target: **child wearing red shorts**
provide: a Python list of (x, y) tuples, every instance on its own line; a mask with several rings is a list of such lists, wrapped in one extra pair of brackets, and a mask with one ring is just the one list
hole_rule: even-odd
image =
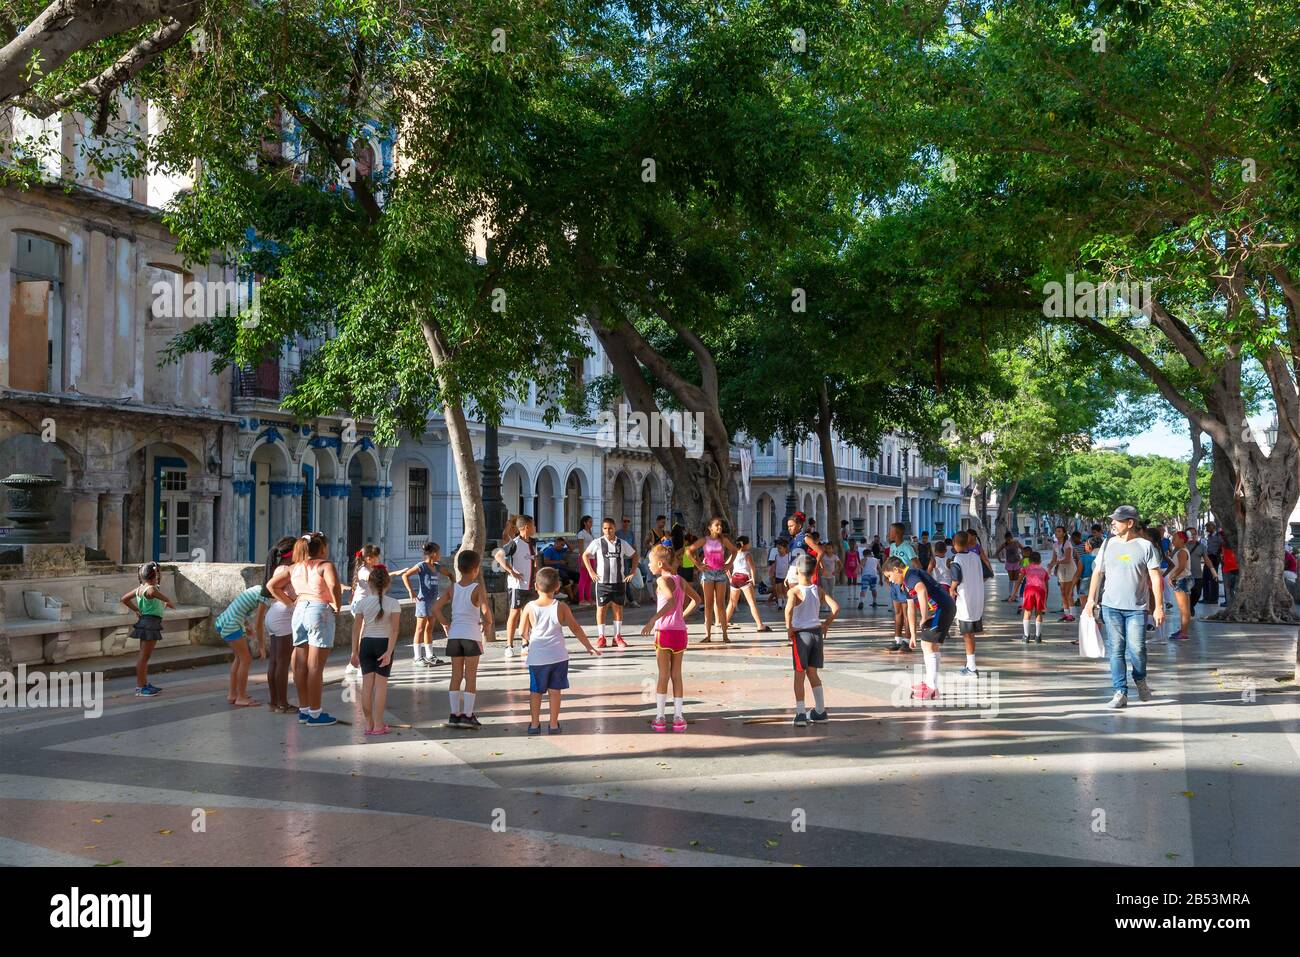
[(1023, 638), (1024, 643), (1030, 643), (1029, 624), (1031, 615), (1035, 615), (1034, 626), (1036, 643), (1042, 643), (1041, 626), (1047, 603), (1047, 593), (1048, 571), (1041, 565), (1041, 554), (1036, 551), (1031, 551), (1028, 556), (1030, 564), (1022, 571), (1023, 593), (1021, 608), (1022, 612)]
[[(654, 630), (658, 676), (656, 692), (656, 717), (651, 727), (656, 733), (668, 730), (665, 715), (668, 686), (671, 677), (674, 695), (674, 719), (672, 730), (679, 733), (687, 731), (687, 724), (683, 712), (684, 697), (682, 671), (682, 664), (687, 642), (685, 619), (701, 602), (701, 598), (687, 582), (675, 573), (672, 549), (660, 544), (651, 549), (648, 559), (650, 570), (656, 581), (657, 613), (643, 626), (642, 635), (648, 635)], [(688, 598), (689, 604), (682, 608)]]

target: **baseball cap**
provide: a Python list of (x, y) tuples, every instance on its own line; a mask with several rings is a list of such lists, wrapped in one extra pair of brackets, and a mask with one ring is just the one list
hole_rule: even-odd
[(1136, 521), (1139, 516), (1138, 510), (1134, 507), (1130, 505), (1120, 505), (1110, 516), (1110, 518), (1117, 521)]

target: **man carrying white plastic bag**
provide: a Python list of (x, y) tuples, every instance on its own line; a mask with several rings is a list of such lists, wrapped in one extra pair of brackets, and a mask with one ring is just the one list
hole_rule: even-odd
[[(1088, 599), (1083, 611), (1083, 618), (1092, 617), (1101, 595), (1101, 610), (1114, 693), (1107, 707), (1113, 709), (1124, 709), (1128, 704), (1127, 673), (1130, 667), (1141, 701), (1149, 701), (1153, 694), (1146, 681), (1147, 659), (1145, 621), (1150, 594), (1162, 595), (1159, 554), (1150, 541), (1137, 533), (1137, 508), (1125, 505), (1118, 508), (1110, 517), (1113, 535), (1104, 544), (1095, 561)], [(1153, 613), (1157, 627), (1163, 625), (1165, 616), (1163, 601), (1157, 599)]]

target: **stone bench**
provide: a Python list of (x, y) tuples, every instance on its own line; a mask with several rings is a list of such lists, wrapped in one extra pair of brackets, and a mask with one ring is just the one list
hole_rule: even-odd
[[(5, 611), (0, 625), (9, 643), (13, 664), (57, 664), (73, 659), (132, 653), (136, 646), (128, 637), (137, 616), (120, 603), (121, 596), (139, 585), (133, 574), (48, 578), (19, 579), (0, 582), (0, 607)], [(179, 605), (173, 609), (164, 609), (162, 647), (194, 644), (211, 613), (206, 605)], [(176, 602), (175, 572), (164, 569), (160, 582), (160, 589)]]

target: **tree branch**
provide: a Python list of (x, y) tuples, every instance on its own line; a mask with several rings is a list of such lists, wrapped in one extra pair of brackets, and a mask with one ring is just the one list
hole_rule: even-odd
[(35, 117), (43, 119), (66, 110), (75, 103), (91, 97), (100, 104), (95, 129), (96, 134), (102, 136), (107, 124), (108, 105), (115, 91), (134, 76), (161, 53), (177, 43), (197, 19), (198, 9), (196, 5), (184, 13), (180, 19), (169, 20), (147, 38), (140, 41), (101, 73), (64, 94), (48, 99), (33, 97), (21, 97), (15, 101), (17, 106)]

